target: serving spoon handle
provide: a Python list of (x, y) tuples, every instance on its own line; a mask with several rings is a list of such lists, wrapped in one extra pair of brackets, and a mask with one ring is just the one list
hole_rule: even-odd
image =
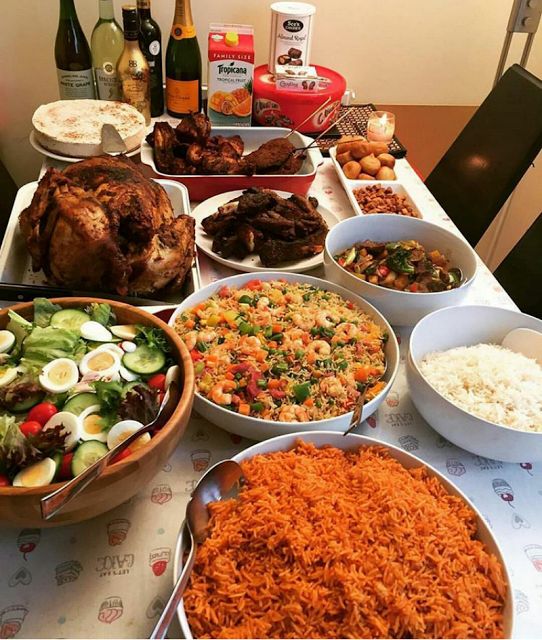
[(176, 613), (185, 590), (195, 562), (196, 554), (196, 542), (189, 525), (186, 521), (184, 525), (188, 531), (190, 540), (190, 551), (182, 570), (171, 595), (150, 637), (151, 640), (161, 639), (165, 638), (168, 629)]
[(173, 380), (168, 387), (156, 416), (151, 422), (143, 426), (114, 447), (86, 469), (55, 491), (42, 498), (40, 504), (42, 518), (46, 521), (56, 514), (90, 484), (93, 480), (99, 476), (110, 463), (112, 459), (126, 449), (137, 439), (149, 431), (163, 424), (169, 417), (178, 400), (178, 384)]

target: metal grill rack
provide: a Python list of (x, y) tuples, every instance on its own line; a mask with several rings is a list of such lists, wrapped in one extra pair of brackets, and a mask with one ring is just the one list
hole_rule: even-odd
[[(366, 135), (368, 118), (371, 113), (377, 110), (373, 104), (355, 104), (348, 106), (342, 106), (339, 111), (337, 118), (347, 112), (349, 115), (317, 142), (318, 145), (324, 155), (327, 155), (329, 148), (336, 144), (338, 138), (344, 135)], [(390, 154), (397, 158), (402, 158), (406, 156), (407, 150), (395, 136), (390, 145)]]

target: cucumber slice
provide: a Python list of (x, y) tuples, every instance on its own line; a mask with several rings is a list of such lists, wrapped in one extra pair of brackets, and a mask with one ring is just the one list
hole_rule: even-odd
[(126, 353), (122, 358), (122, 362), (125, 367), (134, 372), (143, 375), (151, 375), (161, 370), (165, 366), (166, 358), (165, 353), (156, 348), (145, 345), (139, 345), (136, 350), (130, 353)]
[(83, 411), (91, 406), (98, 404), (96, 393), (84, 392), (71, 397), (62, 408), (62, 411), (67, 411), (76, 415), (80, 415)]
[(78, 309), (63, 309), (53, 314), (50, 324), (55, 328), (59, 328), (71, 330), (79, 333), (81, 325), (86, 322), (90, 321), (90, 318), (88, 314)]
[(23, 412), (27, 411), (37, 404), (43, 400), (44, 396), (44, 392), (38, 392), (31, 394), (25, 399), (11, 405), (10, 409), (14, 412)]
[(76, 476), (81, 473), (87, 468), (96, 462), (100, 458), (108, 452), (107, 446), (102, 442), (95, 440), (89, 440), (79, 445), (74, 454), (71, 466), (72, 474)]

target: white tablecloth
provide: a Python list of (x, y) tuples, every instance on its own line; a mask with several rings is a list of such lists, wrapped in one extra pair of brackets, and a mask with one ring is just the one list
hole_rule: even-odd
[[(194, 415), (184, 438), (169, 462), (143, 492), (112, 512), (80, 525), (55, 529), (31, 530), (0, 529), (0, 638), (20, 637), (135, 638), (148, 636), (171, 589), (174, 550), (187, 499), (202, 472), (211, 465), (249, 446), (251, 442), (231, 435)], [(401, 365), (398, 377), (386, 401), (377, 413), (359, 427), (359, 431), (411, 451), (444, 473), (464, 491), (480, 509), (499, 541), (512, 576), (517, 617), (516, 638), (542, 638), (542, 464), (507, 464), (479, 457), (452, 446), (427, 425), (412, 405), (406, 385), (404, 365), (409, 331), (402, 329), (398, 331), (401, 347)], [(397, 164), (398, 176), (426, 218), (451, 229), (456, 229), (405, 160)], [(352, 214), (349, 204), (330, 163), (325, 162), (310, 192), (342, 219)], [(483, 265), (469, 295), (469, 301), (506, 307), (514, 304)], [(203, 284), (224, 274), (221, 266), (202, 258), (201, 267)]]

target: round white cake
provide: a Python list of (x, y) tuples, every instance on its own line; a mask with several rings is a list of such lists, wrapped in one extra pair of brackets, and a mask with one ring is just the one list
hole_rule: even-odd
[(32, 121), (37, 141), (46, 149), (60, 155), (82, 158), (101, 154), (101, 130), (103, 124), (111, 124), (116, 128), (130, 152), (140, 146), (146, 130), (144, 116), (133, 107), (123, 102), (81, 99), (79, 100), (62, 100), (42, 105), (34, 113)]

